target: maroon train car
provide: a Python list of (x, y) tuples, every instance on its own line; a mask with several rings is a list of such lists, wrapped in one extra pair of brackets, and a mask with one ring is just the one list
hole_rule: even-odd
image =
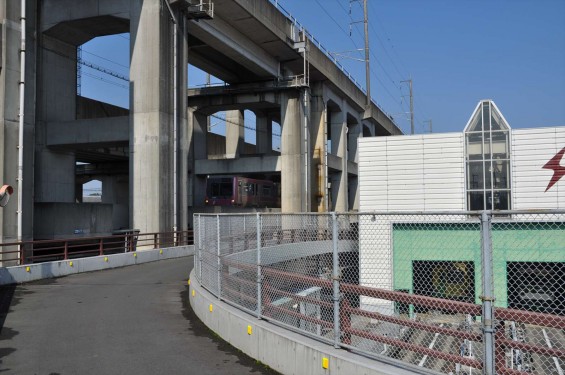
[(208, 206), (224, 206), (247, 207), (280, 207), (280, 185), (268, 180), (261, 180), (242, 177), (221, 177), (209, 177), (207, 180), (207, 186), (205, 204)]

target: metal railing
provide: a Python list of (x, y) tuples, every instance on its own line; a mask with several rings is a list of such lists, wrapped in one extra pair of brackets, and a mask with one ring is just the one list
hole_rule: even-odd
[(340, 348), (345, 348), (416, 370), (457, 374), (562, 374), (565, 361), (565, 210), (540, 213), (509, 211), (494, 214), (490, 212), (327, 214), (309, 214), (195, 215), (195, 274), (202, 286), (219, 298), (261, 319), (265, 319)]
[(140, 249), (154, 249), (158, 248), (188, 245), (193, 244), (193, 230), (186, 231), (151, 233), (142, 233), (132, 230), (123, 233), (109, 236), (88, 237), (45, 240), (13, 242), (0, 244), (0, 261), (5, 265), (19, 265), (49, 261), (113, 254), (136, 251)]

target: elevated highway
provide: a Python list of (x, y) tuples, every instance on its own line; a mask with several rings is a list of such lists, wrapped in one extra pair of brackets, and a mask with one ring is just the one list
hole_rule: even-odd
[[(0, 122), (0, 135), (10, 147), (0, 148), (0, 169), (4, 183), (16, 186), (18, 171), (18, 135), (23, 131), (23, 187), (12, 200), (22, 197), (22, 207), (8, 206), (0, 214), (0, 238), (7, 242), (16, 240), (20, 229), (24, 240), (53, 238), (53, 222), (61, 229), (60, 236), (71, 236), (76, 230), (102, 236), (122, 228), (135, 228), (147, 233), (188, 229), (191, 225), (192, 213), (203, 210), (207, 175), (233, 173), (280, 177), (282, 212), (350, 211), (359, 207), (357, 138), (401, 134), (393, 120), (374, 103), (367, 103), (363, 89), (310, 33), (271, 0), (212, 0), (214, 12), (207, 13), (194, 6), (198, 0), (169, 0), (172, 16), (163, 0), (64, 0), (25, 0), (26, 8), (22, 9), (20, 1), (0, 1), (3, 65), (0, 71), (0, 102), (4, 108)], [(94, 38), (129, 32), (129, 110), (77, 96), (77, 48)], [(225, 84), (220, 87), (187, 88), (189, 63), (221, 79)], [(97, 179), (103, 186), (102, 205), (94, 208), (82, 201), (82, 184)], [(226, 136), (221, 138), (209, 131), (210, 118), (219, 112), (226, 115)], [(254, 112), (256, 140), (254, 145), (246, 144), (244, 130), (248, 111)], [(280, 125), (280, 152), (273, 150), (274, 124)], [(24, 114), (20, 116), (18, 81), (22, 83)], [(20, 60), (24, 61), (25, 83), (20, 80)], [(25, 52), (19, 47), (23, 35), (26, 40)], [(24, 34), (20, 31), (22, 19), (26, 20)]]

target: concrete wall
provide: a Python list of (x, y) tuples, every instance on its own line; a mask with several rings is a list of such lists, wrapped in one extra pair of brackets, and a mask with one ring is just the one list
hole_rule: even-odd
[(88, 272), (121, 267), (167, 259), (193, 255), (194, 251), (194, 245), (177, 247), (139, 251), (131, 253), (118, 254), (94, 257), (42, 263), (10, 267), (0, 267), (0, 285), (4, 285), (28, 282), (43, 279), (59, 277), (77, 273)]
[(66, 238), (74, 236), (83, 237), (88, 237), (100, 235), (108, 235), (112, 233), (112, 224), (113, 220), (112, 213), (112, 205), (100, 203), (36, 203), (35, 224), (35, 239), (45, 239)]
[(76, 115), (77, 119), (90, 119), (95, 118), (116, 117), (125, 116), (129, 115), (129, 110), (125, 108), (120, 107), (81, 96), (77, 97), (77, 113)]
[[(389, 364), (370, 359), (344, 350), (336, 349), (332, 346), (309, 338), (262, 320), (258, 319), (220, 301), (200, 286), (197, 281), (193, 270), (191, 274), (190, 291), (190, 303), (197, 316), (212, 330), (229, 343), (255, 359), (283, 374), (320, 375), (336, 374), (393, 375), (403, 375), (414, 374), (417, 368), (412, 371)], [(327, 358), (329, 362), (329, 367), (325, 370), (322, 366), (323, 358)]]

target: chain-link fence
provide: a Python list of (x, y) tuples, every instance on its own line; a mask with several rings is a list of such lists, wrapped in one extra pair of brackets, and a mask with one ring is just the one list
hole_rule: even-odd
[(446, 374), (562, 374), (565, 367), (565, 212), (537, 214), (514, 212), (496, 213), (449, 213), (289, 214), (195, 215), (196, 275), (202, 285), (219, 298), (256, 316), (340, 347), (347, 348), (386, 360)]

